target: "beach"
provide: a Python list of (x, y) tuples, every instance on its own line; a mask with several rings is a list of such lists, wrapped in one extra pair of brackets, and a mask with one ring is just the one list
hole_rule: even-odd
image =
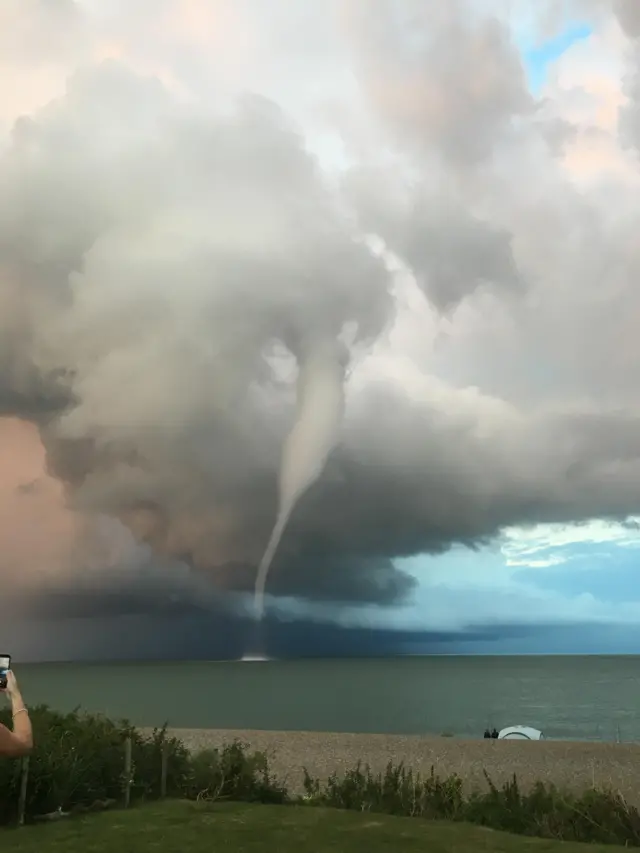
[(325, 779), (333, 772), (343, 773), (361, 761), (376, 770), (384, 770), (389, 761), (400, 763), (428, 775), (432, 766), (441, 778), (456, 773), (463, 779), (466, 792), (486, 788), (485, 770), (498, 787), (515, 774), (525, 790), (538, 780), (578, 792), (590, 787), (608, 787), (620, 792), (630, 802), (640, 805), (640, 744), (551, 741), (476, 740), (441, 737), (329, 733), (199, 729), (171, 729), (170, 733), (176, 736), (191, 750), (218, 747), (237, 739), (248, 745), (251, 750), (267, 752), (272, 772), (287, 784), (292, 793), (302, 793), (303, 767), (314, 777)]

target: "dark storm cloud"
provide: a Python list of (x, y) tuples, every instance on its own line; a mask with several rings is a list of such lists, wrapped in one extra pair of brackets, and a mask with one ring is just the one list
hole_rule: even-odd
[[(76, 612), (60, 619), (52, 618), (36, 608), (21, 614), (20, 627), (4, 624), (5, 636), (11, 638), (16, 660), (43, 659), (103, 660), (108, 659), (142, 659), (191, 660), (236, 659), (254, 648), (254, 624), (222, 607), (211, 608), (207, 613), (189, 612), (177, 606), (141, 612), (130, 607), (122, 613), (105, 608), (100, 616), (84, 617)], [(263, 626), (259, 643), (261, 652), (275, 658), (308, 657), (369, 657), (411, 654), (498, 654), (507, 651), (514, 653), (636, 653), (640, 647), (638, 631), (629, 626), (581, 624), (544, 624), (524, 626), (514, 623), (469, 626), (460, 630), (389, 630), (371, 627), (337, 625), (326, 621), (285, 620), (269, 617)], [(19, 640), (26, 626), (29, 632), (28, 643)]]
[[(313, 531), (309, 532), (307, 547), (294, 555), (288, 554), (275, 560), (270, 578), (270, 592), (274, 595), (292, 596), (324, 602), (343, 604), (363, 603), (376, 605), (397, 604), (407, 600), (416, 583), (415, 578), (395, 566), (391, 559), (374, 555), (370, 557), (336, 553), (336, 545), (331, 541), (324, 544), (323, 548), (327, 553), (323, 557), (321, 547), (314, 548)], [(234, 563), (216, 567), (216, 574), (223, 577), (222, 586), (240, 592), (249, 592), (253, 590), (255, 579), (255, 567), (250, 564), (240, 565)]]
[(93, 590), (85, 590), (75, 587), (64, 589), (49, 590), (30, 597), (22, 606), (33, 617), (51, 620), (64, 620), (80, 618), (101, 619), (119, 616), (156, 615), (168, 614), (177, 617), (205, 611), (209, 612), (213, 609), (195, 601), (191, 598), (185, 598), (180, 592), (154, 589), (153, 584), (149, 584), (143, 589), (128, 590), (123, 583), (123, 588), (112, 588)]
[(343, 451), (337, 454), (324, 482), (300, 505), (297, 517), (310, 542), (334, 547), (348, 554), (356, 542), (360, 554), (409, 555), (425, 549), (438, 554), (454, 542), (473, 547), (488, 542), (502, 527), (523, 522), (574, 521), (595, 516), (624, 517), (637, 505), (637, 484), (640, 473), (640, 420), (614, 412), (570, 412), (525, 423), (508, 411), (486, 411), (482, 419), (461, 417), (461, 411), (437, 412), (418, 406), (413, 410), (399, 399), (394, 387), (380, 383), (361, 397), (361, 420), (377, 424), (369, 433), (346, 433)]
[(53, 415), (57, 414), (69, 405), (70, 399), (62, 390), (58, 391), (55, 388), (44, 390), (42, 394), (24, 389), (19, 390), (12, 387), (0, 392), (0, 417), (7, 416), (17, 416), (37, 423), (44, 422)]
[[(249, 3), (237, 3), (220, 25), (216, 52), (198, 42), (204, 31), (175, 0), (128, 18), (119, 5), (106, 31), (88, 13), (64, 35), (53, 33), (51, 63), (69, 59), (67, 92), (16, 122), (0, 149), (0, 414), (17, 414), (38, 422), (50, 470), (65, 485), (69, 506), (85, 519), (115, 518), (158, 556), (184, 564), (219, 589), (247, 589), (275, 517), (278, 456), (293, 415), (291, 383), (296, 342), (316, 334), (353, 333), (347, 411), (339, 443), (322, 480), (297, 507), (272, 576), (273, 592), (334, 601), (398, 602), (409, 595), (413, 583), (391, 563), (395, 556), (484, 543), (506, 525), (634, 514), (640, 505), (640, 357), (635, 319), (640, 310), (637, 196), (619, 182), (578, 189), (564, 160), (576, 136), (571, 114), (533, 101), (506, 21), (500, 23), (498, 5), (451, 1), (427, 12), (420, 3), (381, 3), (374, 17), (365, 3), (304, 5), (298, 24), (327, 35), (328, 49), (353, 87), (302, 97), (300, 82), (316, 80), (320, 45), (295, 53), (301, 80), (277, 79), (292, 116), (262, 92), (263, 77), (234, 41), (250, 31), (259, 55), (285, 56), (293, 35), (285, 5), (276, 3), (271, 24)], [(212, 88), (207, 98), (185, 97), (184, 51), (172, 42), (174, 29), (217, 79), (252, 80), (253, 96)], [(346, 175), (326, 175), (307, 148), (318, 141), (305, 124), (331, 132), (334, 115), (351, 162)], [(41, 39), (37, 3), (11, 5), (33, 56)], [(416, 277), (410, 312), (401, 301), (410, 285), (371, 247), (380, 244)], [(139, 595), (102, 588), (108, 610), (135, 611)], [(140, 570), (140, 597), (157, 601), (152, 573)], [(626, 133), (634, 140), (636, 93), (631, 75)], [(45, 24), (65, 31), (68, 18), (47, 6)], [(121, 61), (94, 63), (112, 43), (121, 46)], [(136, 54), (131, 33), (148, 26), (146, 49)], [(81, 592), (76, 609), (91, 611), (91, 593)], [(61, 613), (74, 596), (50, 604)], [(157, 602), (171, 595), (160, 583)]]
[[(238, 608), (238, 602), (232, 593), (252, 593), (255, 579), (255, 566), (235, 563), (214, 567), (214, 578), (203, 576), (184, 565), (162, 572), (151, 562), (124, 570), (111, 569), (107, 572), (77, 573), (13, 596), (11, 608), (31, 616), (50, 620), (83, 619), (97, 620), (119, 616), (196, 616), (200, 614), (225, 614), (230, 617)], [(280, 559), (275, 563), (271, 584), (271, 594), (315, 600), (321, 603), (385, 605), (405, 601), (417, 583), (413, 577), (395, 567), (391, 560), (379, 558), (316, 557), (301, 555), (296, 559)]]
[[(143, 613), (129, 611), (125, 613), (105, 612), (101, 618), (86, 618), (75, 615), (62, 619), (50, 618), (37, 609), (22, 616), (20, 627), (7, 622), (3, 629), (5, 636), (11, 638), (14, 657), (18, 661), (71, 659), (76, 660), (138, 660), (147, 658), (173, 660), (238, 659), (251, 648), (254, 624), (222, 608), (203, 614), (192, 613), (176, 608)], [(342, 626), (327, 622), (267, 618), (260, 639), (260, 652), (276, 658), (315, 657), (384, 656), (411, 653), (434, 653), (450, 651), (460, 642), (486, 640), (487, 633), (396, 630)], [(26, 626), (31, 636), (20, 641)], [(68, 630), (75, 631), (75, 643)]]
[(640, 633), (635, 625), (626, 625), (581, 623), (577, 622), (563, 625), (542, 623), (532, 626), (510, 625), (506, 624), (467, 630), (443, 639), (434, 653), (475, 654), (493, 655), (498, 654), (535, 654), (539, 655), (556, 654), (574, 655), (587, 654), (607, 655), (638, 654), (640, 650)]

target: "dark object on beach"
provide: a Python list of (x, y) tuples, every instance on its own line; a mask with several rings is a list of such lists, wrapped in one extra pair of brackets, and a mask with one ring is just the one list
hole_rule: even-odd
[(491, 737), (491, 733), (488, 728), (486, 728), (484, 734), (484, 739), (490, 739)]
[(496, 739), (500, 736), (499, 735), (498, 731), (494, 727), (491, 733), (491, 737), (492, 739)]

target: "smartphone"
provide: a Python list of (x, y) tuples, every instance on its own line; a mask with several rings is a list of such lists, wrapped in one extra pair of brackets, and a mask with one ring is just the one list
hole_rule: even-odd
[(11, 656), (4, 654), (0, 654), (0, 689), (6, 689), (7, 685), (7, 673), (11, 666)]

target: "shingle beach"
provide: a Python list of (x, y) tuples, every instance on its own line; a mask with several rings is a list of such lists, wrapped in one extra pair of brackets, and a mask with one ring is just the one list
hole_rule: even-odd
[(628, 801), (640, 804), (640, 744), (547, 741), (531, 742), (476, 740), (427, 736), (417, 736), (195, 729), (173, 729), (170, 733), (181, 739), (190, 750), (220, 746), (238, 739), (254, 750), (269, 753), (271, 769), (280, 779), (285, 779), (292, 793), (302, 792), (302, 768), (306, 767), (312, 776), (325, 778), (334, 771), (341, 773), (362, 761), (376, 770), (383, 770), (391, 759), (428, 775), (433, 765), (438, 775), (460, 774), (468, 790), (486, 787), (484, 769), (497, 785), (516, 775), (524, 788), (538, 780), (553, 783), (559, 787), (579, 791), (591, 786), (610, 787), (624, 795)]

